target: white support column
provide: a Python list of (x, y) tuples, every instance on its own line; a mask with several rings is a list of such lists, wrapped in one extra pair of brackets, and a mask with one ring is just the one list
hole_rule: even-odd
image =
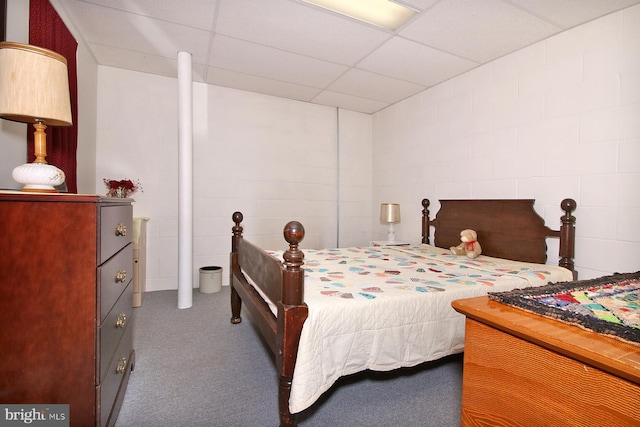
[(179, 231), (178, 302), (178, 309), (190, 308), (192, 304), (193, 280), (193, 139), (192, 74), (192, 56), (189, 52), (179, 51), (178, 56), (178, 122), (179, 144), (178, 157), (179, 165), (178, 169), (179, 177), (179, 211), (178, 215)]

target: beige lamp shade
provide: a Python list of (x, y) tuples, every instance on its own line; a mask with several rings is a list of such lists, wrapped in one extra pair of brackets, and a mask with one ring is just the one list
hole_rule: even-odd
[(388, 229), (387, 242), (395, 242), (395, 233), (393, 224), (400, 223), (401, 218), (400, 215), (400, 205), (393, 203), (382, 203), (380, 210), (380, 222), (388, 225)]
[(57, 187), (65, 181), (64, 171), (46, 163), (46, 135), (45, 130), (47, 126), (72, 126), (72, 120), (67, 65), (66, 59), (57, 53), (40, 47), (11, 42), (0, 42), (0, 118), (34, 124), (34, 146), (35, 162), (17, 166), (12, 173), (14, 180), (23, 185), (22, 191), (55, 192)]
[(28, 123), (42, 122), (48, 126), (71, 126), (72, 122), (67, 65), (66, 59), (58, 53), (40, 47), (11, 42), (0, 42), (0, 117), (10, 120)]
[(400, 209), (400, 205), (393, 203), (382, 203), (380, 211), (380, 223), (390, 224), (399, 223), (401, 222)]

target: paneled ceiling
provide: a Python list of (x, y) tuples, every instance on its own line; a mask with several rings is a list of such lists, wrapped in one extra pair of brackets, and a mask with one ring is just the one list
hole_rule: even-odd
[(85, 43), (98, 64), (172, 77), (177, 77), (177, 51), (187, 51), (192, 54), (194, 81), (368, 113), (372, 113), (471, 69), (570, 28), (640, 2), (640, 0), (408, 0), (396, 1), (420, 11), (413, 19), (394, 33), (311, 5), (299, 0), (51, 0), (54, 6)]

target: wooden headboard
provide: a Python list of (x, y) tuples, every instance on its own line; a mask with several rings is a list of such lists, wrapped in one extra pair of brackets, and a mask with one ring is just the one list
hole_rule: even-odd
[(576, 209), (576, 202), (572, 199), (564, 199), (560, 206), (565, 213), (560, 219), (561, 225), (560, 230), (553, 230), (546, 226), (543, 219), (534, 209), (534, 199), (464, 200), (440, 200), (441, 206), (434, 219), (430, 221), (428, 208), (430, 204), (429, 199), (423, 199), (422, 243), (429, 243), (429, 228), (434, 226), (434, 246), (445, 248), (458, 245), (460, 241), (460, 231), (467, 229), (476, 230), (483, 255), (526, 262), (543, 263), (547, 262), (547, 252), (546, 237), (560, 238), (559, 265), (572, 271), (577, 279), (573, 261), (575, 241), (575, 217), (570, 214)]

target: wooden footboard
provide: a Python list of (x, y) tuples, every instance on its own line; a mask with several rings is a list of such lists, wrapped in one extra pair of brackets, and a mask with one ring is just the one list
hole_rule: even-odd
[[(301, 331), (309, 311), (304, 301), (304, 272), (301, 267), (305, 256), (298, 246), (304, 237), (304, 227), (297, 221), (289, 222), (284, 229), (284, 236), (290, 247), (283, 255), (284, 264), (243, 238), (241, 222), (244, 216), (239, 212), (235, 212), (232, 218), (235, 224), (233, 230), (230, 275), (232, 316), (231, 323), (236, 324), (241, 322), (240, 314), (242, 301), (250, 312), (274, 355), (279, 376), (279, 390), (278, 395), (280, 419), (280, 426), (293, 426), (297, 424), (295, 415), (289, 412), (289, 397)], [(247, 276), (277, 307), (277, 317), (273, 314), (269, 306), (248, 280)]]

